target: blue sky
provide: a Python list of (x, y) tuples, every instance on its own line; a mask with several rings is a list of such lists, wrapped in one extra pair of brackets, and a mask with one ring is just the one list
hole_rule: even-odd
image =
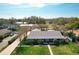
[(31, 4), (27, 3), (17, 4), (3, 3), (0, 3), (0, 19), (2, 17), (7, 18), (12, 17), (19, 18), (31, 16), (38, 16), (47, 18), (60, 17), (79, 17), (79, 3), (42, 3), (44, 4), (40, 3), (42, 4), (37, 3), (33, 3)]

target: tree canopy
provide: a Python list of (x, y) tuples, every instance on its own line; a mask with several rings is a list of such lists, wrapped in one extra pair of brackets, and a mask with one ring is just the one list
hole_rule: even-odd
[(79, 18), (75, 17), (66, 18), (64, 17), (57, 18), (47, 19), (40, 17), (34, 16), (30, 16), (32, 17), (24, 17), (23, 19), (19, 19), (13, 18), (13, 17), (8, 19), (0, 18), (0, 25), (3, 24), (14, 24), (19, 21), (23, 22), (27, 22), (29, 24), (46, 24), (48, 22), (50, 24), (55, 25), (55, 29), (57, 27), (59, 27), (58, 30), (59, 28), (64, 30), (65, 29), (69, 30), (72, 29), (78, 29), (79, 27)]

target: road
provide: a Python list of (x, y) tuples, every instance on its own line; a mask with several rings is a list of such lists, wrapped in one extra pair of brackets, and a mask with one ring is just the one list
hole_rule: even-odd
[(15, 34), (15, 35), (4, 38), (2, 42), (0, 42), (0, 50), (1, 50), (7, 46), (8, 44), (9, 39), (10, 40), (18, 34)]
[(23, 39), (25, 35), (25, 34), (21, 36), (21, 38), (18, 38), (10, 45), (1, 52), (0, 55), (10, 55), (15, 48), (17, 47), (20, 42), (20, 39), (23, 40)]
[(49, 50), (50, 54), (53, 55), (52, 49), (51, 49), (50, 45), (47, 45)]

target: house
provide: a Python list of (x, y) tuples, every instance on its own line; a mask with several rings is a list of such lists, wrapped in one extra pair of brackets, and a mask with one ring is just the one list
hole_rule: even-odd
[(17, 25), (19, 25), (23, 24), (23, 22), (16, 22)]
[(0, 25), (0, 29), (3, 29), (3, 27), (4, 26)]
[(43, 31), (46, 30), (48, 30), (48, 26), (45, 24), (40, 24), (38, 26), (40, 27), (37, 27)]
[(75, 36), (79, 37), (79, 29), (75, 30), (70, 30), (67, 32), (72, 32), (76, 35)]
[(25, 32), (30, 31), (38, 27), (38, 25), (36, 24), (21, 24), (20, 27), (21, 31), (27, 31)]
[(73, 30), (73, 32), (78, 38), (79, 34), (79, 30)]
[(3, 24), (2, 27), (3, 25), (3, 29), (7, 29), (14, 30), (18, 29), (20, 27), (16, 24)]
[(62, 35), (60, 31), (50, 30), (45, 31), (37, 30), (32, 30), (27, 36), (27, 41), (30, 42), (34, 42), (32, 43), (37, 44), (38, 41), (38, 44), (53, 44), (65, 42), (67, 39), (67, 38)]
[(4, 40), (2, 39), (10, 35), (11, 31), (6, 29), (1, 29), (0, 32), (0, 41)]
[(21, 22), (16, 22), (17, 25), (26, 24), (27, 24), (27, 22), (23, 22), (19, 21)]

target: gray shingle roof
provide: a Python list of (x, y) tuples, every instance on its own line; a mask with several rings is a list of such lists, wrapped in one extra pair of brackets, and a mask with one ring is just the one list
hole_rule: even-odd
[(0, 36), (2, 36), (6, 34), (6, 33), (10, 33), (11, 31), (6, 29), (2, 29), (1, 31), (0, 29)]
[(65, 39), (65, 38), (61, 33), (60, 31), (56, 31), (52, 30), (54, 31), (31, 31), (29, 35), (28, 34), (27, 39)]

